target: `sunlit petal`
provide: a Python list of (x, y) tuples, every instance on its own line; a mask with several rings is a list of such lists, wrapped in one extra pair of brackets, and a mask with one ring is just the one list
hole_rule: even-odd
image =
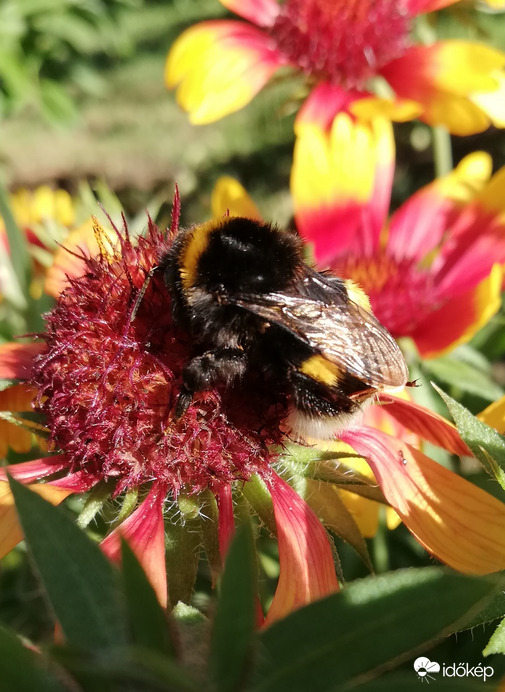
[(260, 90), (284, 61), (282, 55), (276, 52), (268, 35), (259, 29), (243, 22), (215, 20), (198, 24), (185, 31), (174, 43), (167, 59), (165, 74), (166, 85), (170, 88), (177, 88), (177, 100), (180, 106), (188, 112), (192, 124), (204, 124), (214, 121), (245, 106)]
[(505, 569), (505, 505), (489, 494), (438, 464), (417, 450), (402, 442), (375, 430), (362, 428), (345, 434), (344, 438), (357, 451), (367, 457), (385, 496), (417, 539), (428, 551), (453, 568), (468, 573), (483, 574)]
[(277, 531), (277, 537), (279, 549), (280, 572), (278, 585), (265, 622), (268, 625), (298, 608), (337, 590), (338, 584), (336, 577), (332, 551), (328, 535), (315, 514), (290, 486), (273, 473), (268, 483), (273, 502)]
[(409, 334), (415, 342), (418, 350), (422, 357), (429, 358), (439, 356), (453, 349), (460, 344), (468, 342), (498, 311), (501, 305), (501, 292), (503, 272), (501, 265), (495, 265), (488, 276), (476, 286), (459, 295), (448, 297), (442, 307), (435, 309), (426, 317), (418, 322), (415, 329)]
[(101, 548), (109, 558), (116, 561), (120, 559), (120, 537), (124, 538), (129, 544), (143, 568), (153, 587), (162, 606), (166, 607), (168, 600), (165, 561), (165, 538), (163, 516), (162, 510), (165, 492), (155, 485), (142, 503), (133, 513), (102, 541)]
[(244, 217), (254, 219), (261, 220), (261, 216), (255, 204), (241, 184), (234, 178), (227, 176), (222, 176), (217, 181), (212, 192), (211, 201), (211, 205), (212, 213), (214, 218), (220, 218), (227, 215)]

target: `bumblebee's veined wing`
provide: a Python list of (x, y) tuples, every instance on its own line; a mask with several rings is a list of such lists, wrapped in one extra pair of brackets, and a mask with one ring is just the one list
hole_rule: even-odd
[(408, 370), (402, 354), (394, 339), (372, 314), (350, 300), (339, 289), (333, 296), (335, 302), (329, 302), (327, 290), (325, 302), (301, 296), (275, 292), (263, 294), (227, 296), (229, 302), (261, 317), (267, 321), (284, 328), (324, 357), (370, 386), (378, 389), (403, 387), (408, 379)]

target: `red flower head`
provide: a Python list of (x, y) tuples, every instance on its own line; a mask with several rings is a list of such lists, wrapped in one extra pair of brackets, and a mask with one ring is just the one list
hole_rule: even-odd
[[(213, 387), (194, 396), (183, 416), (173, 415), (183, 383), (182, 369), (195, 354), (195, 345), (171, 314), (172, 294), (157, 271), (146, 285), (146, 277), (172, 243), (151, 221), (146, 236), (132, 242), (125, 225), (112, 252), (104, 248), (100, 226), (95, 226), (103, 250), (93, 258), (82, 258), (84, 273), (70, 278), (47, 320), (47, 329), (36, 344), (6, 344), (0, 350), (0, 378), (21, 382), (35, 391), (35, 409), (45, 420), (53, 455), (8, 467), (7, 471), (56, 503), (71, 493), (91, 492), (91, 500), (108, 496), (124, 502), (115, 527), (101, 545), (110, 558), (119, 558), (119, 536), (125, 536), (141, 561), (163, 605), (180, 597), (170, 591), (172, 562), (168, 560), (168, 594), (164, 536), (175, 518), (183, 529), (185, 512), (197, 517), (209, 548), (209, 534), (215, 535), (214, 546), (206, 550), (215, 576), (220, 566), (215, 554), (223, 556), (234, 530), (233, 497), (242, 494), (279, 541), (280, 579), (266, 622), (337, 589), (331, 542), (321, 522), (338, 532), (341, 508), (334, 483), (342, 464), (326, 468), (328, 483), (308, 477), (303, 500), (282, 477), (295, 478), (288, 454), (278, 466), (279, 448), (287, 439), (281, 430), (287, 407), (287, 395), (270, 387), (254, 372), (246, 374), (238, 387)], [(386, 408), (371, 407), (389, 417), (392, 426), (401, 421), (400, 431), (395, 437), (373, 428), (373, 417), (355, 423), (341, 438), (369, 460), (384, 492), (375, 496), (392, 504), (423, 546), (456, 568), (471, 572), (491, 571), (505, 567), (505, 506), (480, 489), (438, 466), (415, 447), (417, 434), (458, 454), (470, 453), (451, 424), (420, 407), (388, 396)], [(21, 537), (4, 471), (0, 480), (0, 551), (7, 552)], [(194, 548), (194, 524), (186, 536)], [(177, 207), (171, 231), (177, 233)], [(310, 476), (314, 469), (307, 463), (304, 471)], [(462, 506), (458, 499), (464, 495), (468, 501)]]
[(166, 63), (166, 83), (171, 88), (177, 87), (177, 99), (196, 125), (211, 122), (246, 105), (281, 67), (291, 67), (303, 72), (312, 90), (305, 107), (323, 109), (327, 100), (340, 100), (340, 111), (349, 107), (354, 116), (368, 120), (380, 115), (401, 121), (419, 117), (429, 124), (446, 126), (453, 133), (463, 135), (485, 130), (491, 122), (500, 127), (505, 126), (505, 111), (503, 106), (505, 53), (469, 41), (447, 40), (428, 45), (415, 45), (410, 32), (416, 16), (453, 4), (457, 0), (285, 0), (221, 0), (222, 4), (248, 21), (220, 20), (202, 22), (185, 31), (173, 45)]

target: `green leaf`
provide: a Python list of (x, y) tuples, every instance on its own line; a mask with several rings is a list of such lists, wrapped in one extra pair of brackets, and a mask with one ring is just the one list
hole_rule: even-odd
[(174, 650), (170, 637), (169, 626), (166, 614), (160, 605), (154, 591), (134, 553), (127, 542), (123, 540), (121, 545), (122, 563), (122, 569), (125, 591), (127, 611), (129, 618), (133, 641), (137, 645), (167, 654), (173, 654)]
[(97, 652), (92, 655), (67, 647), (53, 650), (54, 657), (76, 678), (84, 692), (195, 692), (200, 689), (196, 682), (172, 659), (155, 651), (139, 647), (131, 647)]
[[(488, 678), (485, 682), (478, 681), (473, 677), (466, 678), (458, 677), (443, 677), (441, 672), (432, 676), (434, 679), (428, 680), (424, 677), (419, 677), (412, 666), (411, 673), (400, 672), (386, 675), (368, 682), (356, 685), (346, 685), (338, 687), (338, 692), (387, 692), (418, 692), (423, 689), (423, 686), (419, 687), (419, 684), (426, 681), (435, 683), (440, 680), (440, 689), (444, 692), (493, 692), (496, 688)], [(336, 688), (328, 688), (331, 690), (337, 692)]]
[(61, 507), (55, 507), (10, 477), (10, 483), (23, 531), (31, 553), (56, 615), (69, 642), (74, 645), (86, 648), (120, 645), (126, 643), (126, 628), (122, 601), (117, 586), (117, 576), (111, 564), (96, 545), (72, 522)]
[(388, 665), (425, 645), (456, 630), (460, 618), (467, 617), (469, 610), (483, 607), (483, 602), (503, 587), (503, 580), (496, 578), (478, 578), (450, 573), (441, 568), (406, 569), (354, 582), (341, 592), (299, 610), (270, 627), (260, 635), (262, 647), (254, 683), (250, 689), (256, 692), (321, 692), (336, 689), (343, 683), (357, 682), (361, 677)]
[(43, 667), (44, 659), (24, 646), (18, 638), (0, 626), (0, 689), (4, 692), (63, 692), (64, 688)]
[(173, 607), (180, 601), (187, 603), (190, 601), (197, 572), (201, 540), (199, 519), (186, 519), (184, 524), (169, 520), (165, 522), (166, 542), (166, 558), (169, 600)]
[(485, 656), (492, 654), (505, 654), (505, 619), (500, 623), (491, 637), (488, 643), (483, 652)]
[(505, 490), (505, 438), (492, 428), (476, 418), (462, 405), (433, 384), (434, 388), (440, 394), (451, 414), (462, 438), (476, 458), (480, 460), (485, 470), (501, 484)]
[(476, 367), (472, 364), (464, 361), (451, 355), (428, 361), (423, 362), (423, 369), (440, 381), (461, 391), (473, 394), (489, 401), (493, 401), (499, 398), (503, 395), (503, 389), (496, 384), (491, 378), (490, 374), (482, 369)]
[(10, 250), (8, 254), (4, 249), (0, 247), (0, 257), (1, 265), (7, 274), (3, 283), (8, 298), (17, 308), (26, 309), (26, 298), (28, 291), (30, 264), (30, 258), (28, 253), (26, 237), (19, 228), (15, 221), (9, 206), (8, 195), (4, 185), (0, 182), (0, 216), (3, 218)]
[(249, 524), (243, 524), (238, 530), (228, 554), (222, 579), (221, 590), (213, 625), (209, 664), (210, 675), (218, 692), (231, 692), (237, 689), (240, 681), (244, 678), (251, 651), (251, 642), (254, 630), (255, 618), (255, 600), (256, 588), (255, 579), (256, 569), (253, 540)]

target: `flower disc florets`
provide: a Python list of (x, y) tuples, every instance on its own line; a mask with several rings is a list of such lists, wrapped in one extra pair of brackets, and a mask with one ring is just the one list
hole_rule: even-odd
[(266, 392), (256, 389), (245, 396), (242, 390), (224, 393), (215, 390), (197, 395), (184, 416), (176, 420), (173, 412), (181, 384), (181, 369), (195, 353), (193, 341), (173, 322), (170, 295), (161, 275), (155, 273), (142, 299), (136, 301), (147, 275), (167, 249), (168, 240), (151, 221), (147, 235), (132, 243), (126, 228), (118, 236), (118, 246), (113, 254), (103, 252), (95, 258), (86, 260), (86, 272), (81, 278), (71, 279), (47, 318), (47, 331), (42, 336), (48, 349), (36, 359), (33, 370), (33, 382), (38, 388), (36, 408), (46, 416), (51, 443), (67, 456), (71, 472), (80, 471), (89, 475), (91, 481), (111, 481), (115, 493), (150, 482), (162, 483), (175, 496), (181, 491), (193, 493), (238, 479), (246, 480), (252, 473), (265, 468), (269, 455), (267, 444), (280, 442), (279, 419)]
[(288, 0), (282, 5), (271, 32), (280, 51), (304, 72), (348, 88), (363, 87), (369, 78), (375, 76), (381, 67), (403, 54), (408, 44), (409, 16), (403, 3), (393, 0)]

